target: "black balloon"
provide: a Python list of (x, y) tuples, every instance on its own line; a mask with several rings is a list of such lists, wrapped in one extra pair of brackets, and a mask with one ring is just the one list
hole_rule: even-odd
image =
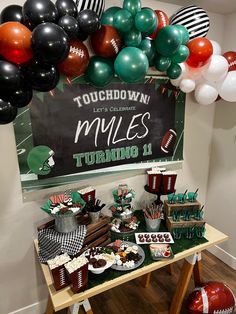
[(36, 60), (34, 60), (29, 67), (25, 68), (24, 72), (26, 77), (31, 83), (31, 85), (33, 89), (38, 91), (45, 92), (49, 91), (55, 88), (59, 80), (60, 75), (56, 67), (52, 65), (49, 65), (43, 64)]
[(6, 22), (12, 21), (19, 22), (21, 23), (23, 19), (22, 14), (22, 7), (18, 5), (10, 5), (6, 7), (2, 10), (0, 17), (0, 24), (2, 24)]
[(23, 87), (25, 88), (20, 89), (5, 97), (4, 100), (6, 100), (10, 102), (14, 107), (21, 108), (26, 106), (31, 102), (33, 95), (33, 93), (32, 88), (27, 88)]
[(57, 64), (63, 62), (67, 58), (69, 51), (69, 37), (61, 27), (53, 23), (44, 23), (39, 25), (33, 30), (32, 35), (32, 48), (35, 54), (35, 58), (45, 63), (52, 64)]
[(4, 98), (4, 96), (14, 92), (20, 89), (21, 89), (24, 84), (24, 77), (19, 67), (13, 64), (6, 61), (0, 60), (0, 98)]
[(1, 98), (0, 100), (0, 124), (7, 124), (13, 121), (17, 115), (17, 108), (12, 106), (11, 103), (4, 101)]
[(63, 16), (67, 14), (71, 16), (76, 17), (77, 15), (77, 8), (75, 2), (72, 0), (57, 0), (55, 4), (58, 11), (59, 16)]
[(46, 22), (57, 22), (58, 18), (58, 12), (56, 6), (49, 0), (28, 0), (24, 3), (22, 11), (24, 22), (25, 25), (31, 29), (33, 29), (39, 24)]
[(69, 15), (65, 15), (61, 17), (58, 22), (58, 25), (62, 27), (65, 32), (66, 32), (70, 39), (76, 38), (77, 37), (78, 29), (79, 31), (78, 25), (78, 21), (73, 17)]
[(94, 11), (90, 10), (84, 10), (80, 12), (79, 11), (77, 18), (79, 24), (79, 28), (82, 32), (87, 34), (91, 34), (98, 30), (99, 29), (101, 24), (100, 23), (98, 15)]
[(85, 33), (83, 33), (79, 28), (77, 34), (77, 39), (78, 39), (83, 42), (83, 41), (87, 40), (89, 35)]

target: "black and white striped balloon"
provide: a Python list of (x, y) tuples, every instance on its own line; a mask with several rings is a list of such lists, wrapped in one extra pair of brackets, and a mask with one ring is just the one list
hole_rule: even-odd
[(77, 6), (78, 14), (81, 11), (88, 9), (96, 12), (99, 18), (101, 18), (101, 16), (104, 10), (105, 6), (105, 0), (74, 0)]
[(205, 10), (196, 6), (192, 5), (181, 8), (180, 10), (179, 10), (171, 17), (170, 22), (171, 25), (181, 25), (185, 27), (188, 31), (189, 32), (190, 40), (194, 38), (200, 37), (204, 37), (207, 35), (210, 25), (210, 20)]

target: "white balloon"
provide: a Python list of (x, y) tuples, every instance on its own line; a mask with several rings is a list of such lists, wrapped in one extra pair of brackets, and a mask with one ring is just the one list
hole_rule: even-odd
[(170, 82), (173, 86), (178, 87), (179, 87), (179, 86), (181, 82), (182, 78), (178, 78), (176, 79), (171, 79)]
[(195, 97), (197, 102), (202, 105), (208, 105), (212, 103), (216, 100), (218, 96), (218, 92), (217, 89), (208, 83), (202, 83), (198, 85), (195, 91)]
[(227, 76), (228, 70), (228, 61), (223, 56), (217, 55), (213, 55), (210, 60), (208, 64), (205, 66), (204, 67), (202, 71), (202, 76), (207, 80), (211, 82), (216, 82)]
[(210, 40), (211, 43), (213, 47), (213, 55), (220, 55), (222, 54), (222, 50), (221, 47), (218, 42), (214, 41), (215, 40)]
[(223, 82), (219, 85), (218, 90), (219, 90), (219, 94), (221, 97), (223, 99), (230, 102), (236, 102), (236, 71), (231, 71), (230, 73), (229, 71)]
[(181, 80), (180, 86), (180, 90), (184, 92), (185, 93), (189, 93), (193, 91), (194, 91), (194, 90), (196, 86), (196, 84), (194, 80), (186, 78), (186, 79)]
[(202, 68), (195, 68), (188, 66), (187, 65), (188, 72), (187, 70), (188, 75), (187, 76), (192, 79), (194, 80), (198, 80), (201, 77), (202, 73)]

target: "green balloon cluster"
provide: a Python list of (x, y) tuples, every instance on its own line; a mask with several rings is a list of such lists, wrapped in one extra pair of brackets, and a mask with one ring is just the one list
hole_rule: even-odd
[[(124, 0), (122, 8), (118, 7), (111, 7), (103, 13), (101, 20), (101, 24), (110, 25), (117, 29), (123, 39), (124, 43), (126, 47), (121, 50), (114, 61), (114, 68), (115, 72), (122, 81), (129, 83), (141, 82), (147, 74), (149, 66), (154, 66), (159, 72), (166, 72), (167, 76), (172, 79), (178, 78), (181, 74), (182, 70), (179, 64), (185, 61), (189, 55), (189, 51), (186, 45), (189, 40), (189, 34), (186, 28), (181, 25), (169, 25), (160, 29), (157, 34), (155, 40), (151, 40), (147, 37), (155, 33), (158, 27), (158, 19), (156, 14), (151, 8), (142, 8), (141, 0)], [(111, 80), (113, 70), (108, 61), (103, 61), (92, 58), (87, 71), (87, 76), (94, 86), (103, 86)], [(98, 65), (102, 70), (98, 72)], [(94, 68), (94, 73), (90, 69)]]
[(187, 30), (184, 26), (180, 25), (168, 25), (160, 30), (155, 38), (154, 43), (157, 53), (154, 60), (154, 65), (157, 70), (161, 72), (165, 72), (170, 79), (174, 79), (178, 78), (181, 74), (182, 70), (179, 64), (187, 60), (189, 56), (189, 50), (186, 45), (189, 40), (189, 34)]

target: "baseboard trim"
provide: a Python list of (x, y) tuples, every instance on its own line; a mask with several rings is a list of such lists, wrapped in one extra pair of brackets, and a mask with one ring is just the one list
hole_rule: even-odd
[(236, 270), (236, 257), (233, 256), (220, 247), (216, 245), (215, 246), (208, 249), (208, 251), (224, 262), (226, 264), (233, 269)]
[(9, 313), (7, 314), (41, 314), (45, 313), (46, 308), (47, 300), (43, 300), (43, 301), (38, 302), (25, 307), (19, 309)]

